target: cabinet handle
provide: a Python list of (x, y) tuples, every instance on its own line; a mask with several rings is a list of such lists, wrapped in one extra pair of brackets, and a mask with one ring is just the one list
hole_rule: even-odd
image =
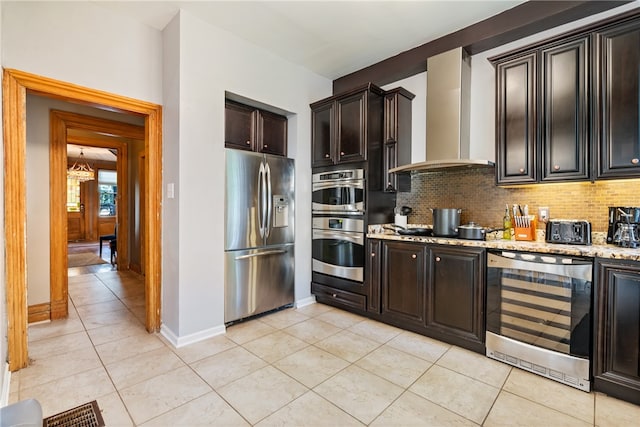
[(416, 254), (412, 254), (411, 258), (412, 256), (412, 259), (416, 259), (417, 257), (417, 255)]
[(324, 154), (326, 155), (323, 157), (328, 158), (331, 156), (329, 154)]
[(635, 165), (637, 165), (640, 161), (638, 158), (635, 158), (631, 160), (631, 163)]
[(435, 260), (436, 262), (440, 262), (441, 260), (442, 259), (438, 256), (436, 256)]
[(268, 148), (268, 144), (264, 144), (263, 147), (264, 148)]
[(371, 257), (375, 257), (376, 254), (375, 253), (371, 253)]
[(333, 293), (332, 296), (334, 298), (338, 297), (337, 296), (337, 294)]
[(251, 145), (251, 141), (247, 140), (246, 143), (246, 145)]
[(519, 171), (521, 174), (524, 174), (525, 170), (524, 168), (520, 168)]
[(554, 165), (553, 169), (556, 171), (560, 170), (560, 166), (558, 165)]
[(342, 150), (340, 153), (341, 156), (344, 156), (345, 154)]

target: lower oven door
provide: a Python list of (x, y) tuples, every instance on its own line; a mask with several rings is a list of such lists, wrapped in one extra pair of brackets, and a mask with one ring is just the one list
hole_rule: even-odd
[(362, 282), (364, 275), (364, 233), (329, 230), (314, 229), (312, 233), (312, 268), (314, 272), (330, 275), (350, 280)]

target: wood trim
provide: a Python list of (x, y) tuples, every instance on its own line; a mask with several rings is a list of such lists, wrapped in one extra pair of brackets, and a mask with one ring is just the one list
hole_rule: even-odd
[(42, 303), (28, 306), (28, 323), (32, 323), (37, 322), (46, 321), (50, 319), (51, 307), (49, 303)]
[(370, 82), (382, 86), (426, 71), (426, 58), (460, 46), (471, 54), (476, 54), (551, 28), (630, 3), (630, 0), (616, 1), (586, 1), (528, 1), (494, 16), (467, 27), (354, 72), (333, 81), (333, 93), (338, 94), (365, 83)]
[(158, 331), (160, 326), (161, 246), (162, 144), (162, 109), (160, 105), (108, 93), (12, 69), (4, 69), (3, 78), (4, 185), (5, 243), (6, 288), (8, 325), (8, 354), (9, 370), (15, 371), (28, 365), (27, 331), (28, 314), (26, 299), (26, 176), (25, 172), (26, 152), (26, 91), (43, 96), (138, 115), (145, 117), (145, 149), (148, 161), (145, 200), (148, 212), (146, 227), (147, 245), (145, 249), (147, 263), (145, 270), (146, 318), (146, 329), (150, 332)]
[[(66, 195), (67, 144), (71, 139), (84, 145), (118, 149), (116, 167), (118, 179), (117, 211), (118, 227), (124, 237), (129, 235), (129, 216), (127, 207), (129, 202), (128, 157), (128, 148), (126, 143), (115, 138), (111, 140), (83, 136), (68, 138), (69, 130), (76, 130), (106, 132), (114, 136), (135, 139), (144, 139), (144, 127), (80, 114), (56, 110), (50, 110), (50, 280), (51, 320), (68, 317), (68, 303), (67, 242), (68, 232), (67, 228)], [(129, 239), (121, 239), (118, 243), (118, 270), (127, 270), (129, 266)]]

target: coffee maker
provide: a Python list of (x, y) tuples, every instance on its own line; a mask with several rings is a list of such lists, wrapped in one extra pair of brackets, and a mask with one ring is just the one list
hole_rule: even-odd
[(607, 243), (623, 247), (635, 248), (640, 246), (639, 229), (640, 231), (640, 207), (609, 207), (609, 220), (607, 236)]

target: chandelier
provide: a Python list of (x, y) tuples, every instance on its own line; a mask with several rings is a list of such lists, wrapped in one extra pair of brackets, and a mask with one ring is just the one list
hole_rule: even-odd
[(67, 177), (75, 179), (80, 182), (90, 181), (95, 179), (95, 172), (84, 159), (84, 153), (81, 147), (80, 158), (80, 162), (76, 161), (67, 171)]

